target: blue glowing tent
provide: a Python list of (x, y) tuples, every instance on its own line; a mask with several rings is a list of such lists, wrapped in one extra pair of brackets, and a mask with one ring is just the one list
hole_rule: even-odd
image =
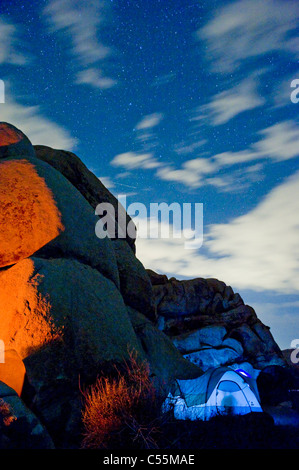
[(249, 373), (240, 369), (237, 371), (227, 367), (211, 368), (201, 376), (195, 379), (187, 380), (176, 380), (173, 385), (172, 389), (164, 403), (163, 408), (166, 411), (173, 409), (175, 419), (188, 420), (207, 420), (218, 414), (246, 414), (252, 412), (261, 412), (263, 411), (260, 405), (258, 392), (255, 379), (251, 377)]

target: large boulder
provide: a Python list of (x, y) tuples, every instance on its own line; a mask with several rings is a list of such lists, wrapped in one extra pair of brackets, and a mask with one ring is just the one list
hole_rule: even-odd
[(170, 279), (169, 283), (164, 283), (160, 285), (154, 285), (153, 289), (156, 299), (158, 315), (168, 318), (178, 317), (183, 316), (201, 313), (203, 313), (209, 308), (212, 303), (214, 295), (212, 290), (204, 279), (199, 278), (188, 281), (179, 281), (175, 279)]
[(0, 159), (3, 158), (18, 156), (29, 156), (34, 157), (35, 153), (34, 149), (29, 139), (18, 129), (12, 125), (8, 123), (4, 122), (0, 122)]
[(55, 449), (54, 444), (48, 432), (40, 421), (24, 403), (18, 396), (16, 392), (5, 384), (0, 381), (0, 449)]
[(52, 347), (61, 357), (56, 358), (54, 353), (52, 366), (44, 369), (40, 363), (41, 368), (37, 373), (45, 378), (49, 373), (49, 381), (53, 378), (55, 371), (59, 374), (63, 368), (71, 369), (77, 380), (78, 374), (95, 376), (104, 362), (118, 362), (127, 357), (128, 347), (138, 349), (137, 341), (122, 297), (115, 285), (96, 270), (75, 260), (67, 259), (51, 259), (27, 258), (7, 270), (0, 272), (0, 314), (1, 336), (7, 349), (14, 348), (23, 360), (46, 346)]
[(0, 381), (4, 383), (14, 390), (19, 396), (21, 396), (23, 388), (26, 370), (24, 364), (22, 360), (15, 350), (10, 349), (5, 351), (4, 356), (4, 361), (2, 364), (0, 360)]
[(80, 391), (80, 384), (93, 383), (100, 374), (112, 370), (116, 364), (122, 365), (128, 359), (130, 350), (136, 351), (141, 359), (145, 358), (131, 323), (122, 297), (114, 283), (92, 268), (73, 259), (50, 259), (28, 258), (7, 269), (0, 272), (0, 314), (1, 336), (7, 348), (14, 348), (23, 360), (26, 368), (26, 378), (23, 390), (28, 405), (46, 426), (55, 444), (67, 447), (79, 445), (81, 437), (81, 417), (82, 397)]
[(168, 279), (166, 275), (157, 273), (150, 269), (146, 269), (148, 275), (153, 286), (157, 285), (166, 284), (168, 283)]
[(229, 364), (235, 361), (245, 360), (251, 362), (256, 368), (260, 369), (273, 364), (283, 366), (287, 365), (280, 350), (268, 328), (257, 317), (256, 313), (252, 307), (245, 305), (241, 296), (223, 282), (213, 278), (204, 279), (200, 278), (181, 281), (158, 274), (148, 269), (149, 276), (152, 282), (154, 299), (158, 318), (157, 323), (160, 329), (172, 340), (174, 344), (187, 359), (197, 364), (203, 369), (213, 366)]
[(143, 265), (136, 257), (126, 242), (122, 240), (115, 240), (113, 243), (118, 267), (120, 282), (120, 291), (127, 305), (141, 312), (150, 319), (154, 321), (155, 319), (155, 310), (152, 289), (152, 285), (149, 277)]
[(205, 371), (212, 367), (213, 368), (219, 367), (225, 365), (229, 365), (242, 360), (242, 352), (240, 353), (234, 349), (230, 347), (221, 346), (217, 348), (207, 347), (197, 351), (186, 354), (184, 356), (186, 359), (199, 367), (204, 371)]
[[(37, 158), (44, 161), (52, 166), (67, 178), (80, 192), (94, 209), (101, 203), (107, 203), (111, 204), (115, 211), (116, 235), (118, 234), (118, 223), (122, 224), (124, 219), (125, 230), (128, 225), (133, 226), (133, 221), (119, 202), (115, 197), (103, 184), (86, 166), (74, 153), (62, 150), (58, 150), (42, 145), (34, 145)], [(136, 233), (133, 238), (131, 229), (130, 234), (126, 233), (125, 239), (135, 253), (135, 243)]]
[(95, 231), (96, 218), (91, 207), (80, 193), (64, 176), (47, 164), (35, 158), (16, 157), (0, 160), (0, 203), (2, 208), (0, 216), (0, 267), (11, 265), (35, 253), (40, 257), (73, 257), (97, 269), (119, 286), (118, 270), (111, 240), (107, 237), (102, 239), (97, 238)]
[[(275, 365), (283, 367), (286, 363), (280, 350), (269, 330), (269, 328), (264, 325), (259, 321), (251, 326), (245, 323), (231, 330), (230, 335), (241, 343), (244, 349), (244, 353), (246, 357), (256, 368), (261, 369), (265, 368), (266, 366)], [(261, 334), (257, 334), (258, 331)]]
[(57, 237), (62, 233), (65, 227), (62, 222), (62, 218), (53, 195), (43, 179), (38, 174), (34, 166), (25, 159), (14, 160), (6, 159), (0, 161), (0, 202), (1, 206), (0, 219), (0, 267), (13, 264), (29, 256), (46, 244)]
[(172, 337), (172, 340), (175, 346), (183, 353), (189, 352), (196, 351), (205, 346), (211, 346), (216, 347), (221, 345), (224, 338), (227, 332), (223, 326), (212, 325), (193, 331), (187, 332), (181, 335)]
[(128, 307), (129, 316), (141, 346), (145, 353), (148, 361), (150, 365), (152, 374), (157, 378), (158, 383), (162, 390), (167, 390), (174, 379), (190, 379), (198, 377), (203, 373), (201, 369), (184, 358), (166, 335), (160, 331), (141, 313), (130, 307)]

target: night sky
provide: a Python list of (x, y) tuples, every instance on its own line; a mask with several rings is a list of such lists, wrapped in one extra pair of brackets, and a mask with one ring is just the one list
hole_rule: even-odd
[(23, 2), (18, 0), (0, 0), (0, 78), (5, 82), (5, 103), (0, 105), (0, 119), (18, 126), (34, 143), (74, 151), (115, 195), (127, 195), (127, 203), (140, 202), (149, 207), (152, 202), (204, 203), (204, 244), (199, 250), (186, 250), (180, 239), (137, 240), (137, 255), (146, 267), (178, 278), (215, 277), (224, 281), (243, 296), (244, 301), (254, 307), (259, 318), (268, 325), (281, 348), (288, 348), (293, 339), (299, 338), (299, 150), (298, 103), (291, 101), (291, 82), (299, 77), (298, 2), (289, 0), (190, 1), (186, 0), (106, 0), (56, 0)]

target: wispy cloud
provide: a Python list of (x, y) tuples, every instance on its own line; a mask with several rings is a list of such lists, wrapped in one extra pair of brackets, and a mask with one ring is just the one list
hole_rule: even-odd
[(140, 169), (154, 169), (160, 166), (160, 163), (154, 158), (153, 154), (149, 153), (126, 152), (115, 156), (111, 162), (111, 165), (126, 168), (127, 170)]
[(190, 142), (187, 140), (183, 141), (174, 145), (173, 150), (179, 155), (189, 155), (195, 152), (201, 147), (208, 142), (207, 139), (200, 139), (192, 142)]
[(262, 130), (257, 133), (262, 137), (258, 141), (254, 143), (247, 149), (236, 152), (231, 152), (229, 151), (218, 154), (213, 157), (218, 163), (220, 167), (227, 166), (254, 161), (254, 160), (269, 159), (275, 162), (282, 161), (297, 157), (299, 154), (299, 127), (295, 122), (291, 120), (283, 121)]
[(180, 169), (175, 169), (168, 166), (158, 169), (157, 175), (160, 179), (168, 181), (172, 181), (180, 183), (192, 188), (197, 188), (203, 185), (205, 176), (208, 174), (214, 173), (216, 169), (215, 163), (211, 159), (201, 158), (197, 158), (185, 161)]
[(253, 184), (257, 182), (261, 182), (264, 178), (264, 167), (263, 163), (258, 163), (246, 167), (241, 169), (241, 168), (234, 169), (229, 172), (220, 175), (219, 177), (217, 171), (215, 176), (210, 175), (205, 179), (204, 184), (213, 186), (223, 193), (227, 192), (232, 193), (238, 193), (243, 192), (249, 188)]
[(207, 56), (210, 60), (211, 69), (217, 72), (228, 73), (237, 69), (246, 59), (259, 56), (276, 51), (284, 52), (299, 56), (299, 45), (295, 32), (299, 13), (296, 2), (281, 0), (240, 0), (216, 9), (213, 16), (208, 23), (197, 32), (198, 39), (204, 41), (207, 45)]
[[(221, 269), (226, 269), (222, 262), (232, 264), (228, 269), (235, 269), (236, 273), (230, 273), (230, 278), (235, 277), (234, 283), (242, 283), (248, 288), (254, 288), (258, 290), (265, 288), (293, 292), (299, 291), (299, 249), (297, 241), (298, 237), (299, 213), (299, 172), (271, 191), (267, 196), (254, 210), (243, 216), (238, 217), (229, 224), (218, 224), (211, 227), (209, 233), (208, 248), (213, 255), (219, 257), (217, 263), (220, 262)], [(237, 281), (236, 276), (238, 272), (245, 280)]]
[(299, 155), (299, 127), (294, 121), (290, 120), (278, 123), (259, 132), (262, 137), (258, 142), (252, 145), (258, 156), (271, 158), (275, 161), (281, 161), (293, 158)]
[(156, 134), (155, 129), (161, 122), (164, 118), (164, 114), (156, 112), (151, 114), (146, 115), (141, 118), (134, 127), (134, 151), (125, 152), (117, 155), (112, 159), (110, 163), (112, 166), (125, 168), (127, 171), (138, 169), (149, 170), (156, 169), (162, 166), (162, 164), (155, 156), (155, 151), (159, 144), (159, 140)]
[(113, 79), (106, 77), (102, 69), (102, 64), (104, 59), (111, 55), (111, 48), (103, 44), (99, 37), (102, 25), (105, 19), (105, 3), (94, 0), (90, 0), (87, 2), (82, 2), (78, 0), (51, 0), (45, 8), (44, 13), (47, 18), (53, 32), (61, 32), (69, 37), (71, 44), (71, 54), (76, 60), (80, 69), (77, 76), (76, 83), (83, 84), (87, 84), (99, 88), (109, 88), (116, 83)]
[[(299, 156), (299, 129), (294, 121), (290, 120), (281, 122), (257, 132), (259, 139), (246, 149), (234, 152), (230, 151), (226, 151), (212, 156), (208, 158), (201, 157), (188, 160), (183, 163), (179, 169), (172, 166), (164, 165), (159, 168), (156, 173), (157, 177), (163, 180), (177, 182), (191, 188), (196, 188), (206, 185), (211, 185), (217, 188), (221, 191), (235, 191), (247, 187), (252, 183), (261, 179), (261, 170), (265, 161), (277, 162), (294, 158)], [(220, 174), (220, 169), (230, 170), (230, 174)], [(248, 164), (241, 170), (234, 167), (241, 164)]]
[(151, 239), (137, 238), (137, 255), (146, 267), (165, 273), (172, 274), (181, 277), (214, 277), (225, 280), (228, 284), (239, 289), (253, 289), (257, 291), (273, 290), (283, 293), (299, 293), (299, 254), (298, 237), (299, 215), (299, 171), (272, 190), (253, 210), (224, 224), (215, 224), (204, 228), (204, 235), (205, 239), (203, 247), (206, 251), (203, 255), (200, 250), (185, 250), (183, 239)]
[[(161, 160), (157, 160), (153, 151), (128, 152), (117, 155), (110, 163), (114, 166), (120, 166), (127, 170), (142, 169), (156, 170), (156, 177), (162, 180), (182, 184), (188, 188), (195, 189), (207, 185), (212, 186), (223, 192), (236, 192), (248, 187), (252, 184), (263, 179), (262, 169), (266, 161), (275, 162), (284, 161), (299, 156), (299, 129), (296, 123), (290, 119), (275, 124), (267, 128), (260, 130), (257, 134), (258, 139), (247, 148), (237, 151), (227, 151), (207, 157), (202, 156), (184, 161), (179, 168)], [(191, 153), (198, 147), (190, 147)], [(242, 169), (238, 168), (239, 164), (243, 165)], [(183, 147), (182, 154), (187, 149)], [(199, 146), (206, 142), (202, 142)]]
[(112, 181), (110, 177), (106, 176), (100, 176), (99, 179), (105, 187), (109, 189), (113, 189), (115, 186), (114, 182)]
[(202, 179), (200, 174), (193, 172), (186, 168), (184, 163), (183, 167), (179, 169), (174, 169), (173, 167), (165, 166), (159, 169), (156, 174), (159, 179), (166, 181), (170, 181), (179, 183), (191, 188), (198, 188), (203, 184)]
[(20, 40), (18, 28), (13, 24), (7, 21), (0, 18), (0, 64), (25, 65), (30, 60), (29, 57), (20, 51)]
[(170, 73), (157, 76), (154, 80), (151, 85), (153, 87), (158, 87), (166, 85), (171, 82), (175, 79), (176, 75), (174, 72), (170, 72)]
[(103, 76), (102, 71), (98, 69), (94, 68), (88, 68), (88, 69), (80, 71), (77, 75), (76, 82), (78, 84), (87, 84), (100, 89), (106, 89), (111, 88), (116, 85), (117, 81), (108, 77)]
[(253, 78), (249, 78), (241, 82), (241, 83), (230, 89), (219, 93), (213, 96), (209, 103), (198, 108), (199, 118), (208, 119), (212, 125), (219, 125), (227, 122), (242, 112), (250, 110), (260, 106), (264, 104), (264, 99), (257, 94), (256, 90), (256, 86)]
[(136, 129), (139, 130), (150, 129), (157, 126), (161, 121), (163, 118), (164, 117), (162, 113), (155, 113), (144, 116), (136, 125)]
[(98, 39), (98, 29), (103, 21), (102, 5), (101, 2), (90, 0), (87, 2), (83, 2), (76, 0), (51, 0), (44, 10), (44, 12), (47, 16), (51, 25), (53, 31), (60, 31), (69, 35), (72, 42), (72, 54), (83, 64), (91, 64), (103, 59), (110, 53), (110, 49), (102, 44)]
[(33, 144), (40, 144), (52, 147), (59, 148), (66, 150), (74, 150), (78, 141), (65, 129), (44, 116), (39, 106), (25, 106), (14, 101), (9, 101), (1, 105), (1, 120), (11, 123), (22, 130), (26, 134)]

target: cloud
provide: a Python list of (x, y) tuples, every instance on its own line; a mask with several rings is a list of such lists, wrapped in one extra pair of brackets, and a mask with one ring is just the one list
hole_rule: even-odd
[(237, 69), (246, 59), (259, 56), (276, 51), (284, 52), (299, 56), (299, 46), (298, 41), (294, 35), (299, 12), (295, 2), (280, 0), (240, 0), (215, 10), (213, 17), (204, 27), (197, 31), (197, 38), (207, 43), (207, 53), (210, 59), (212, 71), (229, 73)]
[(160, 167), (163, 165), (154, 157), (154, 153), (159, 144), (159, 140), (154, 130), (154, 129), (161, 121), (164, 117), (162, 113), (151, 113), (153, 114), (146, 115), (138, 122), (134, 128), (135, 134), (134, 138), (136, 151), (125, 152), (115, 156), (110, 163), (113, 166), (118, 166), (128, 169), (126, 170), (141, 169), (155, 169)]
[(173, 167), (165, 166), (158, 169), (155, 175), (159, 178), (166, 181), (171, 181), (183, 184), (187, 187), (194, 189), (208, 185), (212, 186), (223, 192), (236, 192), (243, 191), (253, 183), (262, 180), (263, 176), (262, 172), (263, 164), (259, 163), (246, 168), (233, 170), (230, 173), (220, 174), (220, 164), (216, 162), (213, 158), (196, 158), (198, 159), (189, 160), (184, 163), (180, 169), (174, 169)]
[(81, 84), (87, 84), (100, 89), (110, 88), (117, 82), (110, 78), (104, 76), (102, 70), (98, 68), (97, 64), (111, 55), (112, 51), (99, 40), (100, 29), (105, 19), (105, 3), (94, 0), (90, 0), (87, 2), (82, 2), (78, 0), (51, 0), (44, 10), (44, 13), (47, 18), (53, 32), (61, 32), (65, 35), (68, 35), (72, 44), (71, 53), (76, 60), (81, 69), (78, 73), (76, 83)]
[(197, 141), (190, 143), (186, 141), (175, 145), (174, 146), (173, 150), (179, 155), (186, 155), (192, 153), (193, 153), (198, 150), (197, 149), (201, 147), (208, 142), (206, 139), (201, 139)]
[(98, 29), (103, 21), (103, 14), (101, 2), (90, 0), (87, 2), (82, 2), (78, 0), (51, 0), (44, 10), (45, 15), (47, 16), (53, 31), (62, 31), (70, 36), (72, 43), (72, 53), (83, 64), (91, 64), (103, 59), (110, 54), (110, 49), (102, 44), (98, 39)]
[(227, 166), (263, 159), (270, 159), (275, 162), (282, 161), (294, 158), (299, 155), (299, 127), (293, 120), (286, 120), (259, 131), (258, 133), (261, 137), (258, 141), (254, 143), (247, 149), (236, 152), (224, 152), (213, 157), (218, 163), (219, 167)]
[(257, 143), (253, 144), (253, 147), (258, 156), (271, 158), (276, 161), (281, 161), (293, 158), (299, 155), (299, 126), (293, 121), (289, 120), (278, 123), (259, 132), (262, 137)]
[[(244, 190), (254, 183), (263, 179), (262, 171), (265, 161), (269, 160), (274, 163), (297, 157), (299, 153), (299, 129), (296, 123), (290, 119), (275, 124), (257, 132), (258, 140), (245, 149), (234, 152), (227, 151), (207, 157), (202, 156), (184, 161), (179, 169), (154, 157), (154, 151), (158, 144), (156, 137), (146, 127), (142, 134), (143, 138), (137, 139), (144, 145), (139, 152), (128, 152), (117, 155), (110, 163), (114, 166), (121, 166), (128, 170), (141, 169), (156, 169), (156, 177), (164, 181), (176, 182), (192, 189), (196, 189), (205, 185), (210, 185), (223, 192), (236, 192)], [(205, 140), (188, 145), (175, 147), (174, 151), (180, 154), (192, 153), (199, 147), (205, 143)], [(240, 164), (244, 165), (242, 169), (233, 167)]]
[(226, 192), (235, 193), (243, 192), (247, 189), (254, 183), (262, 181), (264, 178), (263, 170), (264, 166), (261, 162), (244, 168), (238, 168), (234, 170), (224, 174), (220, 176), (210, 176), (205, 180), (205, 184), (208, 184), (217, 188), (222, 192)]
[(163, 167), (159, 169), (156, 174), (161, 180), (167, 181), (171, 181), (181, 183), (188, 187), (197, 188), (202, 185), (201, 178), (197, 173), (195, 173), (184, 167), (184, 164), (182, 169), (174, 169), (171, 167)]
[[(148, 130), (144, 129), (146, 134), (143, 139), (137, 139), (143, 144), (143, 148), (138, 152), (128, 152), (116, 155), (110, 165), (123, 167), (127, 170), (142, 169), (156, 169), (156, 177), (164, 181), (169, 181), (182, 184), (191, 189), (196, 189), (205, 185), (210, 185), (223, 192), (237, 192), (249, 187), (253, 183), (264, 179), (261, 171), (266, 161), (278, 162), (297, 157), (299, 153), (299, 129), (296, 123), (290, 119), (275, 124), (257, 132), (258, 140), (245, 149), (237, 151), (226, 151), (206, 158), (202, 156), (184, 161), (181, 166), (177, 168), (154, 157), (154, 150), (158, 144), (154, 134), (147, 135)], [(194, 152), (196, 148), (205, 143), (204, 141), (192, 145), (175, 148), (179, 153)], [(240, 164), (244, 165), (242, 169), (233, 167)]]
[(252, 150), (241, 150), (236, 152), (228, 151), (217, 154), (213, 157), (217, 162), (219, 167), (229, 166), (242, 163), (245, 163), (259, 158), (259, 156)]
[(114, 182), (112, 181), (110, 177), (104, 176), (100, 176), (99, 179), (102, 183), (107, 189), (113, 189), (115, 186)]
[(133, 130), (134, 131), (135, 147), (139, 154), (143, 154), (154, 153), (159, 146), (159, 139), (155, 130), (155, 129), (160, 123), (164, 118), (164, 114), (156, 112), (151, 114), (145, 115), (135, 126)]
[(242, 112), (253, 109), (264, 104), (264, 100), (256, 93), (254, 80), (251, 78), (245, 80), (238, 85), (228, 90), (216, 94), (207, 105), (200, 106), (198, 109), (199, 113), (210, 120), (211, 120), (212, 125), (219, 125), (225, 123)]
[(29, 58), (19, 51), (19, 47), (20, 41), (17, 27), (11, 23), (0, 19), (0, 64), (25, 65), (29, 60)]
[(21, 129), (26, 134), (33, 144), (40, 144), (66, 150), (73, 150), (76, 146), (77, 142), (75, 138), (73, 138), (67, 130), (45, 117), (41, 111), (39, 106), (25, 106), (13, 101), (9, 101), (1, 105), (1, 120), (8, 122)]
[(239, 289), (252, 289), (256, 291), (275, 291), (279, 293), (299, 293), (299, 249), (298, 240), (299, 218), (299, 171), (272, 190), (255, 208), (246, 214), (238, 217), (225, 224), (214, 224), (204, 229), (204, 253), (200, 250), (185, 250), (183, 239), (137, 239), (137, 255), (145, 267), (180, 277), (216, 277)]
[(171, 82), (176, 78), (176, 74), (173, 72), (169, 72), (171, 73), (161, 75), (156, 77), (152, 83), (151, 86), (154, 87), (158, 87), (163, 86)]
[(173, 181), (185, 184), (187, 186), (194, 188), (198, 188), (204, 184), (204, 175), (215, 172), (215, 165), (211, 159), (198, 158), (185, 161), (180, 169), (174, 169), (168, 166), (158, 169), (156, 174), (160, 179), (168, 181)]
[(80, 71), (77, 75), (76, 82), (78, 84), (84, 84), (91, 85), (96, 88), (103, 89), (108, 89), (116, 85), (117, 81), (108, 77), (103, 76), (101, 71), (99, 69), (93, 68), (88, 68), (88, 69)]
[(111, 162), (111, 165), (116, 166), (120, 166), (125, 168), (129, 170), (136, 169), (153, 169), (159, 167), (160, 163), (155, 159), (151, 153), (145, 153), (141, 154), (134, 152), (126, 152), (115, 156)]
[(152, 128), (156, 126), (160, 123), (163, 118), (163, 114), (161, 113), (155, 113), (148, 115), (144, 116), (140, 122), (135, 126), (137, 130), (141, 130), (148, 129)]

